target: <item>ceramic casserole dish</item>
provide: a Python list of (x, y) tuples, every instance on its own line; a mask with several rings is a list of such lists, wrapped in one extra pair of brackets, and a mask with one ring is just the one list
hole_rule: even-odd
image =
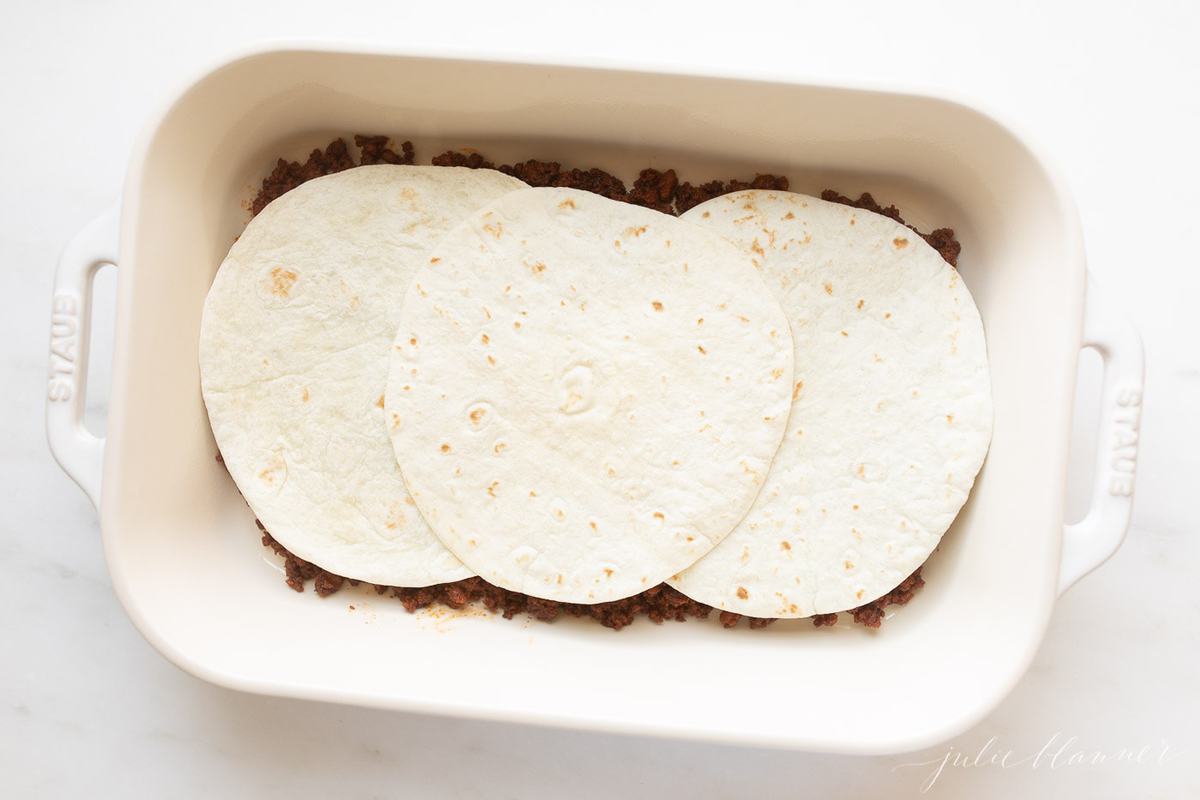
[[(59, 267), (53, 309), (47, 419), (51, 450), (98, 507), (113, 586), (138, 629), (166, 658), (203, 679), (245, 691), (430, 713), (823, 751), (879, 753), (914, 749), (954, 735), (993, 709), (1028, 668), (1058, 594), (1118, 548), (1129, 520), (1142, 375), (1140, 341), (1089, 289), (1077, 216), (1062, 187), (1024, 142), (998, 121), (963, 104), (930, 96), (809, 84), (547, 64), (457, 59), (307, 46), (261, 50), (230, 60), (189, 85), (151, 126), (132, 158), (121, 206), (89, 226), (70, 243)], [(987, 330), (995, 408), (994, 443), (970, 500), (925, 570), (927, 586), (877, 632), (847, 624), (817, 630), (806, 620), (781, 622), (763, 630), (725, 630), (713, 622), (654, 625), (643, 620), (618, 633), (583, 619), (541, 624), (478, 613), (406, 613), (397, 601), (348, 590), (325, 600), (287, 590), (215, 448), (200, 392), (196, 349), (202, 303), (217, 267), (248, 219), (247, 200), (278, 155), (301, 159), (313, 147), (357, 132), (413, 139), (420, 163), (449, 148), (476, 147), (501, 164), (533, 157), (607, 169), (629, 182), (643, 166), (674, 167), (687, 180), (785, 174), (797, 192), (871, 192), (919, 228), (954, 227), (964, 248), (959, 269), (977, 301)], [(1064, 491), (1077, 359), (1082, 347), (1095, 347), (1106, 361), (1093, 508), (1084, 522), (1064, 528)], [(107, 439), (96, 439), (82, 428), (91, 275), (102, 262), (119, 265), (118, 313)]]

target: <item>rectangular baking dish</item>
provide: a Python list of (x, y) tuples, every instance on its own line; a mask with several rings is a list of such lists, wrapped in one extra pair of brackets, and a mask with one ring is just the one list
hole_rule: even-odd
[[(1075, 212), (1063, 189), (1023, 141), (994, 119), (958, 102), (928, 96), (832, 86), (562, 65), (443, 58), (307, 46), (256, 51), (225, 62), (188, 86), (150, 128), (132, 158), (121, 208), (91, 224), (69, 245), (60, 264), (53, 307), (47, 425), (54, 456), (97, 504), (114, 588), (141, 633), (167, 658), (200, 678), (245, 691), (441, 714), (824, 751), (879, 753), (916, 749), (960, 732), (995, 707), (1029, 665), (1058, 594), (1118, 548), (1129, 519), (1142, 374), (1140, 341), (1086, 286), (1084, 254)], [(642, 621), (618, 634), (587, 621), (512, 622), (478, 612), (406, 614), (398, 602), (351, 590), (325, 600), (290, 592), (260, 546), (251, 515), (215, 454), (198, 382), (197, 339), (202, 302), (216, 268), (247, 220), (246, 201), (277, 155), (302, 158), (309, 148), (358, 131), (413, 139), (421, 162), (450, 147), (476, 147), (498, 162), (534, 157), (608, 169), (628, 181), (644, 166), (675, 167), (684, 180), (786, 173), (797, 191), (871, 191), (921, 229), (951, 225), (964, 245), (960, 270), (979, 304), (988, 334), (995, 405), (995, 441), (970, 501), (926, 569), (927, 587), (875, 632), (846, 624), (816, 631), (807, 620), (782, 622), (762, 631), (724, 630), (711, 621), (657, 626)], [(1063, 529), (1064, 485), (1077, 357), (1082, 345), (1096, 347), (1106, 361), (1093, 510), (1083, 523)], [(118, 324), (106, 441), (81, 428), (91, 275), (102, 262), (119, 264)]]

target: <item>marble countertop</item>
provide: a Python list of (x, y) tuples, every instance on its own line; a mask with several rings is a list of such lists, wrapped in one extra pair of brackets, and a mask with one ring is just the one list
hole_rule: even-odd
[[(10, 8), (0, 29), (0, 290), (1, 482), (7, 501), (0, 517), (0, 780), (11, 797), (270, 797), (333, 791), (348, 797), (877, 797), (1101, 797), (1199, 797), (1196, 666), (1200, 650), (1199, 551), (1195, 484), (1200, 472), (1199, 264), (1194, 263), (1200, 169), (1200, 7), (1182, 2), (1146, 2), (1130, 12), (1016, 1), (969, 13), (960, 3), (840, 4), (794, 13), (770, 2), (754, 4), (754, 13), (705, 21), (668, 4), (612, 3), (604, 13), (531, 14), (519, 3), (419, 7), (367, 0), (338, 11), (311, 1), (168, 5), (132, 0), (86, 4), (50, 2)], [(284, 36), (319, 36), (463, 51), (583, 55), (652, 63), (757, 70), (800, 77), (889, 82), (955, 93), (1015, 121), (1062, 170), (1079, 203), (1092, 272), (1134, 320), (1145, 338), (1148, 370), (1135, 521), (1122, 551), (1061, 599), (1036, 662), (1008, 699), (980, 725), (942, 745), (904, 756), (867, 758), (797, 754), (440, 719), (238, 694), (185, 675), (156, 654), (134, 630), (114, 597), (103, 559), (95, 511), (49, 457), (42, 429), (51, 275), (69, 235), (117, 199), (130, 145), (152, 110), (190, 75), (238, 45)], [(1084, 361), (1067, 515), (1078, 518), (1085, 506), (1098, 381), (1094, 362)], [(97, 288), (97, 355), (111, 347), (113, 279), (104, 274)], [(102, 428), (107, 371), (96, 357), (89, 420)]]

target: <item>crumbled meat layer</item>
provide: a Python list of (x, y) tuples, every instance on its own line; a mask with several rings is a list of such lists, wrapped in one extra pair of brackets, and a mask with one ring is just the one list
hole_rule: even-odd
[[(617, 601), (590, 605), (548, 601), (497, 587), (477, 577), (419, 588), (400, 587), (370, 584), (378, 594), (394, 596), (410, 612), (433, 605), (442, 605), (457, 609), (476, 602), (508, 619), (519, 613), (527, 613), (537, 619), (549, 622), (562, 615), (593, 618), (606, 627), (619, 629), (631, 624), (638, 616), (645, 616), (656, 624), (667, 620), (684, 621), (689, 617), (706, 618), (714, 609), (692, 600), (666, 584), (659, 585), (632, 597)], [(316, 593), (323, 597), (333, 594), (347, 584), (358, 585), (362, 582), (343, 578), (295, 556), (270, 536), (261, 523), (255, 520), (262, 533), (262, 543), (284, 559), (285, 581), (294, 591), (303, 592), (308, 581), (313, 581)], [(722, 624), (729, 628), (737, 624), (739, 616), (722, 614)], [(762, 627), (774, 620), (751, 620), (751, 627)]]
[(372, 136), (354, 135), (355, 145), (360, 148), (360, 165), (383, 164), (398, 164), (409, 165), (413, 164), (415, 155), (411, 141), (404, 141), (401, 145), (402, 154), (398, 154), (388, 146), (390, 141), (387, 136)]
[(748, 182), (735, 179), (725, 182), (717, 180), (694, 186), (689, 182), (680, 183), (674, 168), (663, 171), (650, 168), (642, 170), (632, 189), (627, 189), (621, 180), (600, 169), (563, 169), (561, 163), (530, 160), (511, 165), (496, 165), (474, 150), (469, 153), (451, 150), (433, 158), (432, 163), (439, 166), (464, 166), (472, 168), (491, 168), (513, 176), (532, 186), (542, 187), (553, 186), (579, 189), (675, 215), (681, 214), (697, 204), (721, 195), (746, 189), (764, 189), (787, 190), (789, 183), (787, 177), (761, 174)]
[(605, 171), (595, 168), (584, 170), (576, 169), (562, 170), (559, 162), (545, 162), (529, 160), (511, 166), (501, 165), (498, 170), (513, 176), (532, 186), (540, 187), (549, 186), (569, 188), (591, 192), (615, 200), (628, 200), (624, 182)]
[(261, 188), (251, 205), (251, 213), (256, 215), (273, 200), (308, 180), (342, 171), (356, 166), (344, 140), (339, 138), (330, 143), (324, 150), (314, 149), (304, 164), (295, 161), (289, 162), (283, 159), (278, 159), (275, 168), (263, 181)]
[(468, 153), (457, 151), (448, 151), (433, 158), (431, 163), (435, 166), (467, 167), (473, 169), (494, 169), (495, 167), (493, 163), (484, 159), (482, 155), (477, 152)]
[[(395, 597), (409, 613), (434, 605), (442, 605), (456, 610), (476, 602), (508, 619), (523, 612), (541, 621), (550, 622), (561, 616), (590, 617), (606, 627), (618, 630), (629, 625), (642, 615), (657, 624), (670, 620), (682, 622), (690, 618), (707, 618), (716, 609), (691, 599), (664, 583), (626, 599), (596, 604), (577, 604), (545, 600), (497, 587), (476, 576), (459, 581), (416, 588), (369, 584), (377, 594)], [(313, 581), (316, 593), (323, 598), (334, 594), (346, 584), (357, 586), (362, 582), (338, 576), (294, 555), (270, 536), (256, 519), (264, 545), (283, 558), (286, 584), (297, 592), (303, 592), (308, 581)], [(880, 627), (887, 605), (907, 603), (923, 584), (919, 569), (889, 594), (850, 612), (855, 622), (874, 628)], [(744, 616), (722, 610), (717, 617), (724, 628), (735, 628)], [(812, 616), (814, 626), (831, 626), (837, 622), (838, 614)], [(750, 629), (761, 629), (776, 621), (772, 618), (746, 617)]]
[(627, 198), (629, 202), (669, 214), (674, 214), (673, 205), (679, 185), (674, 168), (663, 172), (649, 168), (642, 170)]
[(919, 231), (904, 221), (895, 205), (884, 207), (877, 203), (870, 193), (862, 193), (857, 201), (828, 188), (821, 193), (821, 199), (875, 212), (890, 218), (910, 228), (941, 254), (944, 259), (952, 266), (957, 266), (957, 260), (962, 247), (955, 237), (954, 229), (947, 228), (939, 228), (928, 234)]
[(776, 176), (768, 174), (758, 174), (752, 181), (746, 182), (734, 179), (726, 182), (715, 180), (696, 186), (686, 182), (678, 187), (675, 204), (678, 213), (682, 214), (694, 206), (718, 196), (742, 190), (753, 189), (785, 191), (789, 189), (789, 180), (784, 176)]
[[(715, 608), (692, 600), (665, 583), (623, 600), (589, 605), (548, 601), (497, 587), (476, 576), (460, 581), (417, 588), (372, 585), (377, 594), (395, 596), (409, 613), (435, 604), (457, 609), (476, 602), (508, 619), (521, 612), (548, 623), (560, 616), (589, 617), (617, 631), (643, 616), (656, 623), (709, 617)], [(681, 214), (700, 203), (725, 194), (746, 189), (789, 190), (787, 177), (759, 173), (751, 182), (714, 180), (697, 185), (679, 182), (675, 170), (643, 169), (631, 190), (619, 179), (601, 169), (562, 169), (561, 163), (532, 160), (497, 167), (478, 152), (448, 151), (432, 159), (432, 165), (496, 169), (534, 186), (555, 186), (579, 189), (672, 214)], [(308, 180), (356, 166), (344, 140), (338, 138), (322, 150), (314, 149), (304, 164), (279, 159), (252, 202), (251, 211), (255, 215), (276, 198)], [(263, 544), (283, 559), (287, 586), (301, 593), (310, 580), (322, 598), (336, 593), (347, 583), (355, 587), (361, 582), (331, 573), (290, 553), (257, 521)], [(886, 595), (849, 612), (854, 622), (873, 628), (881, 627), (887, 606), (906, 604), (924, 584), (921, 567)], [(412, 142), (402, 142), (399, 154), (389, 147), (389, 137), (356, 135), (353, 140), (360, 151), (360, 164), (413, 164), (415, 156)], [(867, 192), (855, 200), (828, 189), (821, 194), (822, 199), (872, 211), (906, 224), (895, 206), (882, 207)], [(940, 228), (927, 235), (913, 228), (954, 267), (961, 249), (952, 229)], [(744, 615), (722, 610), (717, 617), (724, 628), (737, 627)], [(819, 614), (810, 618), (816, 628), (837, 624), (839, 614)], [(777, 620), (770, 618), (746, 617), (750, 629), (764, 628)]]

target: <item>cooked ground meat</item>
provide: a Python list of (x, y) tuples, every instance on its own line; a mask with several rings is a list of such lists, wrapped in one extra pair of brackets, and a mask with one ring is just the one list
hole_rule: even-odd
[(518, 178), (531, 186), (543, 187), (552, 186), (572, 188), (588, 191), (610, 198), (648, 207), (664, 213), (677, 215), (708, 199), (743, 189), (766, 189), (787, 190), (789, 183), (787, 177), (761, 174), (749, 182), (734, 179), (726, 182), (712, 181), (696, 186), (686, 182), (681, 184), (674, 169), (663, 171), (650, 168), (642, 170), (632, 189), (627, 190), (623, 181), (598, 168), (563, 170), (561, 163), (530, 160), (511, 165), (496, 165), (477, 152), (466, 153), (451, 150), (433, 158), (432, 163), (438, 166), (460, 166), (495, 169)]
[(413, 164), (415, 153), (411, 141), (404, 141), (401, 146), (402, 155), (397, 153), (388, 147), (389, 139), (385, 136), (372, 136), (354, 135), (355, 144), (360, 148), (360, 165), (379, 164)]
[[(588, 605), (548, 601), (497, 587), (477, 577), (417, 589), (370, 584), (378, 594), (396, 597), (409, 612), (437, 604), (457, 609), (476, 602), (508, 619), (521, 612), (548, 623), (562, 615), (593, 618), (606, 627), (620, 630), (642, 615), (656, 623), (708, 617), (716, 609), (692, 600), (665, 583), (619, 601)], [(619, 178), (597, 168), (563, 170), (560, 163), (531, 160), (497, 167), (478, 152), (448, 151), (432, 159), (432, 165), (496, 169), (534, 186), (555, 186), (579, 189), (672, 214), (681, 214), (705, 200), (744, 189), (789, 189), (787, 177), (759, 173), (751, 182), (714, 180), (697, 185), (679, 181), (674, 170), (643, 169), (630, 191)], [(308, 180), (356, 166), (343, 139), (338, 138), (323, 150), (315, 149), (304, 164), (279, 159), (250, 206), (253, 214), (259, 213), (269, 202)], [(347, 583), (355, 587), (361, 582), (331, 573), (290, 553), (256, 519), (264, 544), (283, 559), (287, 586), (302, 593), (308, 581), (313, 581), (316, 593), (324, 598), (340, 590)], [(885, 596), (850, 611), (854, 623), (879, 628), (888, 605), (905, 605), (924, 584), (921, 567)], [(413, 164), (415, 154), (411, 141), (402, 142), (400, 154), (388, 147), (389, 137), (356, 135), (353, 140), (361, 152), (360, 164)], [(820, 194), (823, 199), (875, 212), (906, 224), (895, 206), (882, 207), (867, 192), (855, 200), (828, 189)], [(940, 228), (927, 235), (912, 228), (954, 266), (961, 249), (952, 229)], [(736, 627), (744, 615), (722, 610), (717, 617), (724, 628)], [(821, 614), (810, 617), (815, 627), (836, 625), (839, 614)], [(776, 619), (747, 617), (751, 630), (770, 626)]]
[(314, 149), (304, 164), (295, 161), (289, 162), (281, 158), (277, 160), (275, 168), (263, 181), (260, 190), (251, 205), (251, 213), (256, 215), (273, 200), (309, 180), (357, 166), (348, 151), (345, 141), (339, 138), (330, 143), (324, 150)]
[(483, 156), (477, 152), (466, 153), (458, 151), (448, 151), (433, 158), (431, 163), (435, 166), (443, 166), (466, 167), (474, 169), (484, 168), (489, 169), (495, 169), (493, 162), (484, 160)]
[(777, 176), (766, 174), (758, 174), (752, 181), (746, 182), (734, 179), (727, 182), (715, 180), (696, 186), (686, 182), (678, 187), (675, 204), (678, 215), (682, 214), (694, 206), (718, 196), (747, 189), (760, 189), (786, 191), (789, 187), (789, 180), (784, 176)]
[[(608, 628), (621, 629), (643, 615), (656, 624), (671, 620), (682, 622), (690, 618), (707, 618), (714, 611), (712, 607), (692, 600), (665, 583), (625, 599), (592, 605), (565, 603), (537, 598), (500, 588), (476, 577), (459, 581), (416, 588), (369, 584), (379, 594), (397, 598), (409, 613), (434, 605), (443, 605), (456, 610), (476, 601), (491, 611), (500, 613), (507, 619), (524, 612), (541, 621), (552, 621), (561, 615), (593, 618)], [(255, 520), (262, 533), (262, 544), (283, 558), (286, 584), (297, 592), (303, 592), (308, 581), (313, 581), (316, 593), (323, 598), (333, 594), (347, 584), (357, 587), (361, 582), (331, 573), (294, 555), (270, 536), (261, 523)], [(854, 622), (875, 628), (880, 627), (887, 605), (907, 603), (924, 583), (919, 569), (888, 594), (851, 612)], [(718, 618), (724, 628), (736, 627), (744, 615), (722, 610)], [(811, 617), (813, 624), (818, 627), (836, 625), (838, 614), (825, 614)], [(760, 629), (776, 621), (771, 618), (747, 617), (750, 629)]]
[[(706, 618), (714, 609), (692, 600), (666, 584), (661, 584), (632, 597), (617, 601), (590, 605), (549, 601), (506, 590), (475, 577), (459, 581), (418, 588), (400, 587), (370, 584), (377, 593), (397, 598), (409, 613), (438, 603), (457, 610), (475, 601), (507, 618), (523, 612), (543, 621), (551, 621), (561, 615), (594, 618), (606, 627), (621, 629), (643, 615), (657, 624), (667, 620), (684, 621), (689, 617)], [(270, 536), (261, 523), (255, 520), (262, 533), (262, 543), (283, 558), (286, 583), (295, 591), (302, 592), (311, 579), (318, 595), (325, 597), (341, 589), (344, 584), (359, 585), (360, 581), (350, 580), (329, 572), (294, 555)], [(739, 615), (722, 614), (721, 623), (730, 628), (740, 619)], [(751, 627), (762, 627), (774, 620), (751, 620)]]
[(948, 228), (939, 228), (927, 234), (921, 232), (903, 220), (898, 209), (893, 205), (883, 207), (875, 201), (871, 193), (862, 193), (858, 199), (854, 200), (835, 191), (827, 189), (820, 194), (822, 199), (874, 212), (890, 218), (908, 227), (919, 235), (936, 250), (937, 250), (950, 265), (957, 266), (957, 260), (962, 247), (955, 237), (955, 230)]
[(674, 214), (673, 204), (679, 184), (674, 168), (663, 172), (648, 168), (642, 170), (627, 198), (629, 202), (669, 214)]
[(545, 162), (530, 160), (511, 165), (502, 165), (496, 169), (513, 176), (532, 186), (542, 187), (549, 186), (571, 188), (591, 192), (615, 200), (627, 200), (627, 193), (623, 181), (604, 171), (596, 168), (585, 170), (576, 169), (562, 170), (559, 162)]

